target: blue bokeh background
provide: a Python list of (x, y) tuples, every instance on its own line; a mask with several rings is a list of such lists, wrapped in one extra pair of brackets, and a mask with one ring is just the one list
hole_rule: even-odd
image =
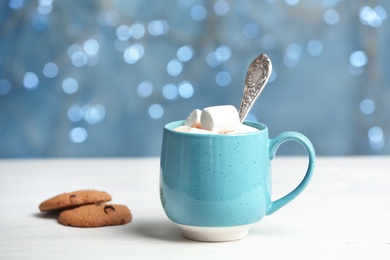
[[(390, 58), (387, 50), (390, 45), (389, 15), (390, 1), (298, 0), (231, 1), (227, 0), (199, 1), (195, 0), (157, 1), (134, 0), (130, 1), (111, 0), (103, 1), (10, 0), (0, 2), (0, 158), (157, 156), (160, 152), (163, 125), (174, 120), (184, 119), (193, 109), (215, 105), (230, 104), (239, 107), (247, 66), (262, 51), (272, 59), (274, 71), (268, 84), (247, 118), (268, 124), (271, 138), (284, 130), (301, 131), (311, 139), (319, 155), (349, 155), (390, 154), (389, 134), (390, 88)], [(290, 143), (281, 148), (280, 153), (290, 155), (302, 154), (302, 148)]]

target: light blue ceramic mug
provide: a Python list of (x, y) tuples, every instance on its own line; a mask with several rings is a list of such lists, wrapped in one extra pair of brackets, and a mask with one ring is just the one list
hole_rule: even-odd
[[(258, 129), (260, 131), (231, 135), (214, 135), (179, 132), (172, 129), (184, 124), (184, 121), (177, 121), (168, 124), (164, 127), (162, 149), (160, 163), (160, 187), (161, 201), (165, 212), (169, 219), (180, 227), (187, 238), (202, 241), (228, 241), (235, 240), (245, 237), (251, 227), (265, 216), (273, 213), (291, 201), (302, 192), (310, 180), (313, 172), (315, 160), (315, 152), (312, 144), (306, 136), (296, 132), (285, 132), (270, 140), (267, 125), (255, 122), (244, 122), (248, 125)], [(309, 161), (306, 173), (300, 184), (292, 191), (283, 197), (275, 201), (271, 201), (271, 179), (270, 162), (274, 157), (277, 149), (282, 143), (289, 140), (296, 141), (302, 144), (307, 151)]]

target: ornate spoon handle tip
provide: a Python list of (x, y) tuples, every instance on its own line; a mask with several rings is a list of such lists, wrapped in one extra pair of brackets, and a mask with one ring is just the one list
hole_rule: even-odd
[(256, 100), (267, 83), (271, 73), (272, 73), (272, 65), (270, 60), (266, 54), (263, 53), (253, 60), (248, 69), (246, 77), (245, 82), (244, 90), (240, 107), (239, 112), (240, 122), (243, 122), (253, 105)]

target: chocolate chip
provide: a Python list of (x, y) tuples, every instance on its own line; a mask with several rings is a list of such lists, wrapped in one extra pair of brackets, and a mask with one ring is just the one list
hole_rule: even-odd
[(71, 195), (70, 195), (69, 199), (73, 204), (75, 202), (76, 196), (77, 195), (73, 194)]
[(104, 207), (104, 211), (107, 215), (109, 212), (115, 211), (115, 208), (113, 206), (107, 205)]

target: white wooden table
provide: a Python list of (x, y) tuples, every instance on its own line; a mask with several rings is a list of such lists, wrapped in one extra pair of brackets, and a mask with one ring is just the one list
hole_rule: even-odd
[[(159, 199), (159, 158), (87, 159), (47, 159), (25, 160), (0, 160), (0, 259), (181, 259), (355, 259), (390, 259), (390, 157), (336, 157), (334, 158), (318, 158), (313, 178), (307, 189), (295, 200), (284, 208), (270, 216), (266, 217), (252, 229), (245, 239), (233, 242), (217, 243), (206, 243), (191, 241), (183, 238), (178, 228), (164, 215)], [(38, 208), (39, 202), (60, 193), (79, 189), (98, 189), (108, 191), (113, 197), (113, 202), (127, 205), (131, 210), (134, 217), (132, 222), (123, 226), (83, 229), (63, 226), (57, 223), (55, 215), (40, 214)], [(278, 157), (273, 161), (274, 198), (280, 196), (291, 189), (300, 181), (306, 166), (306, 157)]]

